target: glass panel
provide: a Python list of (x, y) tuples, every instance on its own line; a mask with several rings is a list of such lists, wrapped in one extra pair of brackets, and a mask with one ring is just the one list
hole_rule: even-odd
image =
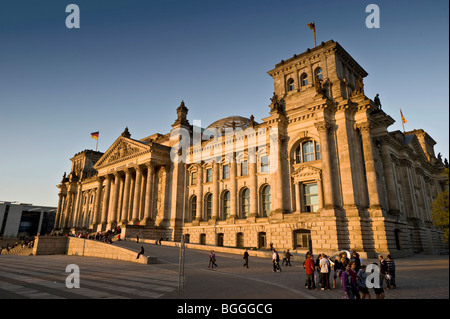
[(315, 141), (316, 149), (316, 158), (317, 160), (321, 159), (321, 151), (320, 144), (316, 142)]
[(229, 217), (230, 211), (230, 192), (228, 191), (224, 193), (223, 198), (223, 209), (224, 217), (227, 218)]
[(269, 160), (268, 156), (262, 156), (260, 160), (261, 164), (261, 168), (260, 172), (268, 172), (269, 170)]
[(224, 165), (223, 168), (223, 179), (228, 179), (229, 177), (229, 165)]
[(299, 145), (296, 151), (296, 163), (301, 163), (301, 146)]
[(249, 175), (248, 174), (248, 163), (247, 161), (243, 161), (241, 164), (241, 176)]
[(244, 217), (246, 217), (249, 215), (250, 211), (250, 191), (248, 188), (244, 190), (242, 194), (242, 212)]
[(206, 198), (206, 201), (207, 219), (210, 219), (212, 215), (212, 194), (208, 194)]
[(301, 83), (302, 81), (302, 86), (304, 86), (308, 85), (308, 77), (305, 73), (303, 76), (302, 74)]
[(192, 196), (191, 205), (191, 218), (194, 218), (196, 216), (197, 206), (197, 198), (195, 195), (193, 198)]
[(316, 212), (319, 208), (318, 188), (317, 183), (311, 183), (309, 184), (305, 184), (303, 185), (304, 195), (304, 201), (305, 211), (308, 212)]
[(270, 186), (265, 186), (263, 190), (262, 200), (263, 210), (263, 217), (268, 217), (271, 211), (271, 197)]
[(313, 141), (307, 141), (302, 144), (303, 158), (303, 162), (313, 161), (314, 159), (314, 146)]
[(323, 78), (322, 70), (321, 68), (317, 68), (315, 74), (316, 72), (316, 78), (322, 80)]
[(212, 169), (210, 168), (209, 167), (206, 171), (206, 182), (211, 182), (212, 180)]

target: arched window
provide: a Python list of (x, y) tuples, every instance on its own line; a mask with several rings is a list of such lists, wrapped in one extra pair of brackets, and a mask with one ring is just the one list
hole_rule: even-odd
[(230, 213), (230, 198), (231, 194), (230, 191), (226, 191), (223, 193), (222, 202), (222, 207), (223, 215), (223, 219), (227, 219), (229, 217)]
[(262, 217), (267, 217), (270, 215), (271, 209), (271, 189), (269, 185), (267, 185), (263, 187), (261, 195), (262, 205)]
[(323, 80), (323, 75), (322, 68), (318, 67), (317, 69), (316, 67), (314, 74), (315, 72), (315, 79), (318, 79)]
[(191, 215), (186, 217), (188, 218), (186, 219), (191, 220), (195, 219), (197, 210), (197, 195), (196, 197), (195, 195), (191, 197), (190, 214)]
[(212, 216), (212, 195), (213, 194), (209, 193), (205, 196), (205, 206), (206, 220), (209, 220)]
[(291, 78), (287, 81), (288, 91), (293, 91), (295, 88), (294, 80)]
[(249, 188), (245, 188), (242, 192), (241, 199), (241, 205), (242, 217), (248, 217), (250, 214), (250, 190)]
[(321, 153), (320, 144), (317, 142), (312, 140), (308, 140), (308, 141), (303, 142), (298, 146), (296, 150), (295, 157), (296, 163), (299, 163), (312, 161), (321, 159)]
[(308, 75), (305, 73), (304, 72), (301, 76), (301, 86), (303, 87), (307, 85), (308, 85)]

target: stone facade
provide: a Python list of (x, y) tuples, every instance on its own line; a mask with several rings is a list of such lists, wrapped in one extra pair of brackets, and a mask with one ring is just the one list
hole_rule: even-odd
[(183, 101), (177, 109), (177, 117), (169, 134), (156, 134), (137, 140), (132, 138), (127, 128), (105, 153), (86, 150), (73, 156), (71, 173), (58, 185), (60, 193), (55, 230), (72, 231), (104, 231), (120, 225), (129, 238), (140, 232), (147, 238), (179, 241), (183, 233), (190, 243), (233, 247), (266, 248), (272, 245), (278, 249), (290, 249), (297, 252), (332, 253), (343, 249), (355, 250), (370, 258), (379, 253), (391, 253), (398, 257), (441, 249), (441, 233), (432, 226), (430, 208), (433, 199), (445, 188), (441, 175), (445, 165), (434, 154), (434, 140), (423, 130), (389, 132), (387, 128), (395, 122), (381, 107), (365, 95), (363, 80), (368, 74), (338, 43), (331, 40), (301, 54), (279, 63), (268, 74), (274, 79), (274, 91), (269, 108), (269, 116), (258, 123), (252, 118), (233, 116), (216, 121), (204, 130), (190, 123), (187, 118), (188, 110)]

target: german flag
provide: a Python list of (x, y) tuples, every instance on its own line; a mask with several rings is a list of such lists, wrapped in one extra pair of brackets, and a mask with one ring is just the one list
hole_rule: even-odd
[(313, 29), (314, 38), (316, 35), (315, 25), (313, 21), (312, 23), (308, 23), (307, 25), (312, 31)]
[(407, 121), (404, 117), (400, 108), (401, 120), (402, 118), (402, 123), (407, 123)]
[(97, 140), (98, 140), (99, 135), (99, 131), (91, 133), (91, 138), (93, 138)]

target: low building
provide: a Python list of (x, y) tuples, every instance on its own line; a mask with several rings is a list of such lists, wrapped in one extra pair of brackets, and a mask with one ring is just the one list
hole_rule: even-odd
[(205, 129), (192, 125), (187, 118), (188, 109), (183, 101), (177, 109), (177, 117), (169, 133), (152, 135), (134, 140), (127, 128), (105, 153), (86, 150), (73, 156), (71, 172), (59, 184), (59, 200), (55, 231), (103, 231), (121, 225), (124, 237), (161, 238), (177, 241), (184, 235), (185, 240), (194, 243), (235, 247), (290, 249), (297, 252), (332, 253), (343, 249), (359, 251), (364, 256), (372, 257), (379, 253), (390, 253), (398, 257), (420, 252), (431, 252), (442, 247), (441, 233), (432, 226), (430, 206), (434, 199), (445, 187), (442, 173), (444, 165), (434, 150), (435, 141), (422, 129), (405, 132), (387, 130), (396, 121), (382, 110), (377, 98), (372, 100), (365, 95), (363, 80), (368, 74), (337, 42), (332, 40), (278, 63), (268, 74), (274, 79), (274, 92), (270, 102), (267, 117), (256, 123), (254, 116), (231, 116), (214, 122)]
[(0, 236), (6, 237), (30, 236), (50, 234), (54, 226), (57, 207), (38, 206), (30, 204), (4, 201), (0, 201)]

